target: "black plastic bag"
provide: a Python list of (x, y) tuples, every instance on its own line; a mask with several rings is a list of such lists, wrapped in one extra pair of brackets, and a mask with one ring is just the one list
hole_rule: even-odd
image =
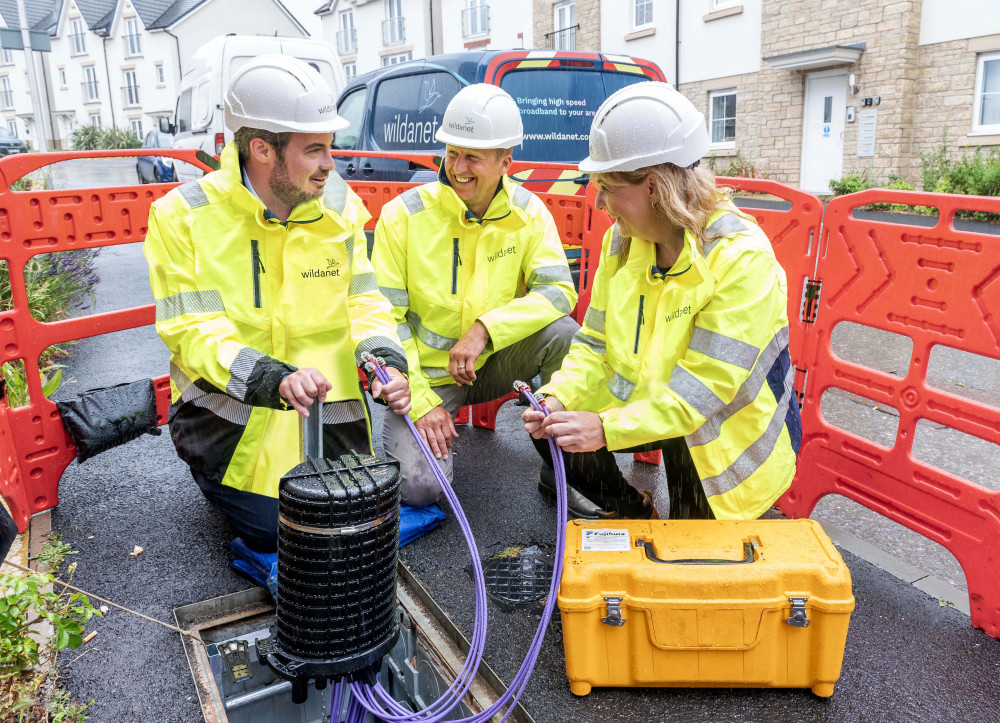
[(3, 504), (0, 502), (0, 559), (5, 559), (15, 539), (18, 532), (17, 526)]
[(152, 378), (114, 386), (89, 390), (70, 400), (55, 402), (77, 450), (77, 461), (81, 462), (102, 452), (133, 440), (145, 433), (156, 435), (161, 433), (157, 424), (155, 391)]

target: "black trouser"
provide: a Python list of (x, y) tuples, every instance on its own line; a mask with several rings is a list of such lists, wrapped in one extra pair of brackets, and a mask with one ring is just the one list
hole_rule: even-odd
[[(261, 553), (273, 553), (277, 551), (278, 498), (241, 490), (224, 485), (192, 467), (191, 472), (203, 495), (225, 515), (235, 535), (241, 538), (251, 550)], [(323, 425), (323, 457), (333, 459), (353, 451), (365, 454), (372, 454), (368, 438), (367, 420), (363, 420), (334, 425)]]
[[(617, 512), (624, 517), (642, 516), (642, 496), (625, 480), (612, 453), (605, 448), (595, 452), (583, 454), (564, 453), (568, 478), (576, 489), (603, 509)], [(670, 519), (715, 519), (684, 438), (671, 438), (619, 451), (631, 453), (661, 450), (667, 479)], [(536, 449), (546, 462), (541, 471), (541, 475), (552, 475), (551, 458), (546, 439), (534, 440)], [(554, 486), (554, 479), (550, 479), (550, 486)]]

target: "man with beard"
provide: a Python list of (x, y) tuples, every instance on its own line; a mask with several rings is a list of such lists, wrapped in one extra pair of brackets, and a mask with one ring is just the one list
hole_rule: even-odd
[(335, 132), (349, 125), (337, 115), (334, 94), (319, 74), (304, 62), (285, 56), (262, 56), (246, 64), (236, 75), (225, 97), (225, 124), (236, 135), (221, 153), (221, 169), (175, 189), (152, 205), (145, 248), (156, 309), (156, 331), (171, 353), (170, 433), (180, 458), (186, 462), (205, 497), (219, 507), (247, 548), (268, 566), (276, 548), (278, 479), (299, 462), (299, 415), (308, 416), (312, 400), (328, 401), (322, 408), (324, 454), (332, 458), (351, 451), (371, 454), (371, 423), (356, 369), (364, 351), (385, 358), (392, 383), (370, 382), (373, 397), (382, 397), (395, 414), (406, 414), (410, 407), (406, 360), (389, 304), (379, 292), (366, 249), (363, 226), (370, 217), (359, 198), (334, 171), (330, 150)]

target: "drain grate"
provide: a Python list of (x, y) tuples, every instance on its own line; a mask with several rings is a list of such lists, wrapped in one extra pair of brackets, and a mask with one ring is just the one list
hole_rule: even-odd
[(484, 572), (486, 588), (491, 595), (504, 602), (521, 605), (537, 602), (547, 595), (553, 570), (553, 564), (540, 555), (521, 554), (521, 556), (510, 558), (497, 558), (490, 561), (484, 566)]

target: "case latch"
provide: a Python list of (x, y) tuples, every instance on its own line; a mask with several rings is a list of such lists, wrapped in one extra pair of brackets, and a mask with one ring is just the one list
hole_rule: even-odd
[(607, 607), (607, 612), (606, 616), (602, 618), (602, 623), (611, 626), (620, 626), (624, 625), (624, 620), (622, 619), (620, 606), (623, 599), (622, 597), (604, 597)]
[(788, 600), (791, 606), (791, 616), (786, 619), (787, 624), (797, 627), (807, 627), (811, 624), (807, 617), (807, 612), (805, 606), (808, 598), (804, 597), (790, 597)]

